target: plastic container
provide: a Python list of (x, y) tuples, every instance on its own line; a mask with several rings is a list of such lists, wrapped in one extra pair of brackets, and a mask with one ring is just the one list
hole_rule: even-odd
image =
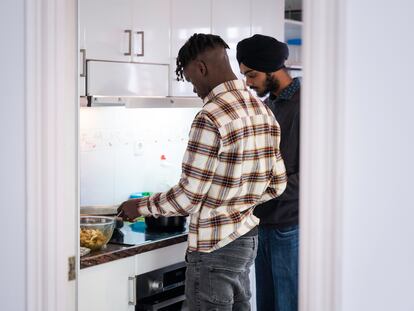
[(152, 194), (152, 192), (134, 192), (136, 193), (132, 193), (129, 197), (129, 199), (133, 199), (145, 197), (153, 195)]

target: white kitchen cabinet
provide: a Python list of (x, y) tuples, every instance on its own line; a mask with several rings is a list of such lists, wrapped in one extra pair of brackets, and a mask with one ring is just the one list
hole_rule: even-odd
[(88, 86), (87, 95), (112, 96), (168, 96), (168, 84), (169, 66), (165, 64), (141, 63), (133, 63), (125, 62), (121, 63), (113, 62), (89, 61), (87, 68), (88, 73), (87, 88)]
[(79, 0), (80, 47), (86, 50), (86, 59), (95, 59), (119, 61), (127, 61), (131, 60), (129, 48), (130, 46), (129, 42), (130, 34), (126, 32), (132, 30), (131, 0)]
[(284, 0), (252, 0), (251, 19), (252, 17), (252, 34), (261, 34), (270, 36), (282, 41), (284, 40), (284, 6), (285, 8)]
[(149, 1), (139, 0), (79, 0), (80, 43), (80, 47), (86, 50), (86, 58), (91, 59), (115, 61), (138, 62), (146, 62), (168, 64), (170, 60), (170, 0), (153, 0)]
[(211, 1), (199, 1), (195, 4), (194, 0), (171, 0), (171, 52), (172, 56), (171, 59), (170, 72), (171, 92), (173, 96), (197, 96), (194, 92), (191, 83), (176, 80), (176, 76), (175, 72), (176, 68), (176, 60), (179, 50), (190, 37), (195, 33), (211, 33)]
[(85, 311), (95, 310), (104, 311), (131, 311), (135, 310), (134, 305), (129, 303), (134, 301), (133, 285), (135, 274), (135, 257), (129, 257), (107, 263), (80, 270), (78, 286), (78, 311)]
[(251, 10), (252, 0), (212, 0), (212, 33), (221, 36), (225, 42), (230, 46), (228, 53), (233, 71), (240, 78), (242, 77), (236, 57), (236, 46), (239, 41), (250, 36), (251, 34)]
[(143, 62), (169, 64), (170, 60), (170, 0), (153, 0), (149, 1), (141, 0), (133, 0), (132, 22), (133, 26), (133, 62)]
[(283, 40), (284, 22), (284, 0), (207, 0), (203, 1), (183, 0), (80, 0), (80, 48), (85, 49), (87, 59), (165, 64), (169, 64), (169, 95), (176, 96), (196, 96), (190, 83), (176, 81), (176, 58), (179, 50), (188, 38), (195, 33), (211, 33), (219, 35), (231, 46), (228, 52), (233, 70), (240, 77), (236, 56), (236, 46), (239, 41), (256, 33), (266, 34)]

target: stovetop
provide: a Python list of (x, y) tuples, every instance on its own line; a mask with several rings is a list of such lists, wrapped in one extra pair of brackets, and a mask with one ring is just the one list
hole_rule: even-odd
[(166, 239), (186, 234), (189, 232), (187, 226), (184, 231), (168, 232), (155, 232), (147, 230), (146, 225), (144, 221), (139, 221), (134, 223), (124, 222), (124, 226), (119, 229), (115, 229), (112, 237), (109, 243), (129, 246), (138, 245), (149, 243)]

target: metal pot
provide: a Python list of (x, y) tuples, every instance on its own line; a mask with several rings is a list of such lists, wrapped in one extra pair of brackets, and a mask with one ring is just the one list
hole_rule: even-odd
[(147, 228), (147, 230), (152, 231), (162, 231), (166, 232), (179, 231), (183, 231), (185, 227), (186, 221), (186, 217), (184, 216), (174, 216), (168, 217), (160, 216), (156, 218), (154, 217), (145, 217), (145, 221)]

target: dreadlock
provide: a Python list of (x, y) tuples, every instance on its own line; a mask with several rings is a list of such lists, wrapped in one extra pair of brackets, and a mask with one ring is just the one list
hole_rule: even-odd
[(189, 38), (179, 51), (176, 63), (177, 67), (175, 71), (177, 77), (177, 81), (183, 81), (183, 72), (186, 65), (191, 61), (195, 59), (201, 53), (210, 48), (221, 47), (228, 49), (229, 47), (226, 43), (220, 36), (209, 34), (199, 34), (195, 33)]

